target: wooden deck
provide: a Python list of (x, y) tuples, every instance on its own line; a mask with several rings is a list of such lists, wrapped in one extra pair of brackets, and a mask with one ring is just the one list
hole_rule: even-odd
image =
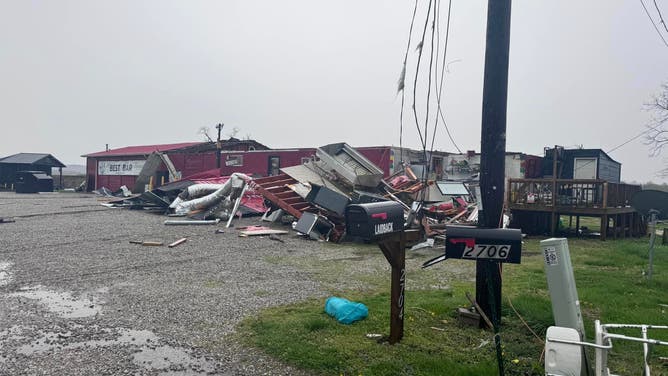
[(527, 233), (548, 233), (554, 236), (557, 230), (560, 215), (576, 216), (576, 233), (580, 228), (580, 217), (600, 217), (600, 234), (601, 240), (606, 240), (610, 235), (614, 238), (630, 236), (641, 236), (645, 234), (646, 228), (645, 219), (629, 205), (631, 197), (642, 188), (637, 185), (611, 183), (601, 180), (553, 179), (510, 179), (506, 192), (506, 202), (513, 215), (513, 223)]

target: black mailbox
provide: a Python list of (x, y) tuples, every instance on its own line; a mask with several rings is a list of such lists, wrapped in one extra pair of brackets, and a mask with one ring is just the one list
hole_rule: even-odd
[(380, 236), (392, 233), (400, 232), (404, 230), (404, 212), (403, 207), (398, 203), (391, 200), (386, 202), (380, 202), (350, 205), (346, 209), (346, 226), (348, 235), (366, 240), (376, 239)]
[(503, 228), (483, 229), (474, 227), (450, 225), (446, 227), (445, 254), (424, 263), (422, 267), (427, 267), (450, 258), (477, 260), (487, 260), (508, 263), (513, 263), (517, 264), (521, 263), (521, 243), (522, 238), (520, 229), (507, 229)]
[(463, 226), (446, 226), (446, 241), (445, 252), (446, 258), (481, 259), (488, 259), (501, 262), (514, 263), (519, 264), (521, 259), (521, 231), (518, 229), (507, 229), (503, 228), (485, 229)]

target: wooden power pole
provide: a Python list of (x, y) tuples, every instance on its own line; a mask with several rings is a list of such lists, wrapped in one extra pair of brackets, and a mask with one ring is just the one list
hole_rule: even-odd
[[(483, 208), (479, 215), (479, 228), (498, 228), (502, 221), (504, 197), (506, 132), (507, 93), (510, 37), (511, 0), (488, 0), (485, 63), (482, 114), (480, 184)], [(497, 328), (501, 320), (501, 265), (498, 261), (484, 260), (477, 260), (476, 271), (476, 300)]]
[(217, 131), (216, 154), (216, 160), (217, 168), (220, 169), (221, 165), (221, 150), (222, 146), (221, 139), (221, 132), (224, 126), (223, 122), (216, 125)]

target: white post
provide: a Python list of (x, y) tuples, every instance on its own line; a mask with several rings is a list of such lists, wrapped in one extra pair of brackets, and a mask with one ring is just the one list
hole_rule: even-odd
[[(577, 330), (580, 335), (580, 341), (586, 341), (585, 331), (573, 271), (567, 239), (565, 238), (551, 238), (539, 242), (543, 252), (544, 260), (545, 272), (552, 304), (552, 310), (556, 326), (571, 328)], [(581, 349), (582, 363), (581, 375), (588, 375), (591, 373), (584, 349)]]

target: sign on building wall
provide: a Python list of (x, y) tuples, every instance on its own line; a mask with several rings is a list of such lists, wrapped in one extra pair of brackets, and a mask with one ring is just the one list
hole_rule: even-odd
[(119, 175), (138, 176), (144, 165), (145, 160), (131, 160), (127, 161), (98, 161), (98, 175)]

